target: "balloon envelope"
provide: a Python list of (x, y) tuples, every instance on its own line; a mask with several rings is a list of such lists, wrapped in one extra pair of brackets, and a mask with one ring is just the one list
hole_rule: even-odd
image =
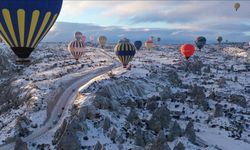
[(128, 39), (123, 39), (125, 40), (120, 40), (117, 44), (114, 49), (116, 55), (120, 61), (123, 65), (124, 68), (126, 68), (126, 67), (130, 61), (132, 61), (133, 58), (136, 52), (136, 47), (132, 44), (130, 43)]
[(220, 44), (221, 43), (223, 39), (220, 35), (219, 37), (218, 35), (217, 40)]
[(153, 46), (153, 41), (152, 40), (148, 40), (145, 42), (145, 46), (147, 49), (151, 49)]
[(0, 0), (0, 11), (1, 9), (0, 18), (0, 34), (14, 52), (19, 58), (27, 58), (31, 53), (37, 46), (39, 42), (43, 39), (53, 25), (57, 18), (60, 12), (63, 0)]
[(102, 48), (104, 48), (105, 45), (107, 41), (107, 38), (104, 36), (99, 36), (98, 39), (98, 41)]
[(88, 38), (90, 38), (90, 41), (94, 41), (94, 37), (95, 39), (94, 35), (92, 35)]
[(195, 48), (192, 44), (183, 44), (180, 48), (181, 53), (186, 59), (190, 59), (188, 58), (190, 57), (194, 54)]
[(240, 7), (240, 3), (235, 3), (234, 6), (235, 10), (237, 11)]
[(86, 36), (83, 35), (82, 37), (82, 41), (85, 42), (86, 40)]
[(72, 55), (76, 60), (79, 60), (82, 55), (84, 54), (84, 50), (85, 46), (83, 41), (79, 40), (77, 40), (70, 42), (70, 44), (68, 45), (68, 49)]
[(80, 41), (81, 39), (82, 41), (83, 34), (80, 32), (79, 31), (75, 32), (75, 36), (74, 34), (76, 40)]
[(206, 38), (202, 36), (198, 36), (200, 37), (197, 37), (195, 43), (198, 48), (201, 49), (205, 46), (206, 42)]
[(161, 40), (161, 38), (159, 36), (157, 39), (157, 42), (160, 42)]
[(135, 41), (134, 44), (137, 50), (139, 50), (141, 48), (142, 44), (142, 42), (140, 41)]

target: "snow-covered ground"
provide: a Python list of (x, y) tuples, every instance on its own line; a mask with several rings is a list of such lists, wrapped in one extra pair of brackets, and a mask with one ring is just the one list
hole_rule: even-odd
[[(25, 65), (15, 65), (15, 60), (13, 57), (12, 60), (14, 65), (13, 68), (15, 69), (9, 71), (10, 74), (14, 74), (10, 77), (11, 81), (11, 88), (6, 90), (2, 90), (2, 94), (6, 93), (10, 95), (5, 99), (1, 99), (1, 103), (8, 105), (8, 101), (7, 98), (15, 99), (16, 101), (20, 101), (18, 106), (12, 109), (7, 110), (0, 114), (0, 144), (7, 138), (12, 136), (16, 133), (12, 132), (15, 128), (14, 127), (18, 117), (24, 114), (31, 122), (28, 127), (31, 132), (37, 128), (31, 128), (30, 125), (38, 126), (43, 125), (47, 117), (52, 110), (53, 106), (56, 102), (55, 100), (60, 96), (71, 81), (73, 79), (88, 71), (110, 65), (112, 62), (109, 57), (100, 52), (97, 52), (101, 50), (99, 49), (88, 47), (86, 49), (86, 53), (80, 61), (79, 63), (76, 62), (67, 50), (66, 43), (42, 43), (32, 54), (31, 59), (32, 63)], [(11, 51), (7, 46), (3, 45), (1, 49), (4, 51)], [(16, 92), (20, 90), (24, 92)], [(16, 71), (19, 74), (15, 74)]]
[[(108, 74), (101, 77), (88, 88), (81, 89), (84, 96), (76, 100), (75, 104), (82, 108), (94, 105), (97, 110), (98, 118), (88, 118), (84, 121), (88, 127), (88, 130), (77, 134), (84, 149), (92, 148), (97, 146), (97, 140), (107, 149), (132, 149), (136, 147), (149, 148), (155, 141), (151, 142), (146, 135), (137, 136), (138, 132), (135, 130), (141, 129), (143, 133), (151, 134), (153, 139), (157, 138), (157, 132), (148, 129), (148, 124), (146, 122), (150, 120), (155, 111), (161, 107), (166, 107), (171, 112), (172, 122), (177, 121), (183, 131), (190, 120), (194, 121), (194, 127), (197, 138), (203, 144), (191, 143), (186, 136), (176, 137), (173, 142), (166, 139), (168, 145), (172, 149), (181, 141), (188, 150), (199, 149), (221, 149), (225, 150), (232, 149), (246, 150), (250, 149), (250, 130), (249, 126), (250, 112), (249, 106), (250, 98), (250, 94), (246, 88), (250, 85), (249, 62), (250, 59), (248, 47), (239, 48), (235, 45), (208, 45), (201, 51), (196, 51), (194, 56), (188, 61), (184, 60), (180, 54), (178, 45), (172, 45), (157, 47), (150, 51), (145, 50), (137, 52), (136, 56), (132, 63), (132, 70), (128, 70), (121, 68), (112, 70), (113, 77), (111, 79)], [(128, 116), (130, 116), (131, 110), (135, 110), (139, 124), (134, 124), (129, 121)], [(243, 104), (239, 104), (236, 99), (230, 98), (233, 94), (244, 96)], [(108, 131), (104, 131), (104, 122), (105, 118), (109, 118), (110, 124)], [(172, 91), (172, 96), (166, 97), (161, 96), (162, 92), (166, 92), (165, 89)], [(171, 133), (171, 123), (169, 128), (162, 129), (167, 137)], [(152, 109), (150, 105), (155, 102), (157, 107)], [(112, 135), (115, 131), (116, 138), (112, 142)], [(205, 101), (204, 106), (195, 100)], [(217, 110), (216, 105), (222, 105), (221, 110)], [(220, 111), (221, 115), (217, 117), (215, 111)], [(201, 87), (203, 89), (201, 93), (196, 93)], [(142, 90), (142, 95), (138, 94), (138, 89)], [(105, 104), (108, 100), (112, 104)], [(176, 77), (171, 72), (177, 73)], [(179, 86), (174, 84), (181, 82)], [(194, 93), (192, 93), (192, 87), (194, 87)], [(181, 81), (174, 81), (175, 78)], [(82, 137), (89, 137), (88, 141), (87, 139)], [(138, 143), (140, 137), (142, 141)], [(213, 93), (217, 96), (212, 97)], [(204, 98), (202, 95), (204, 90)], [(128, 130), (126, 126), (130, 126)], [(126, 133), (123, 128), (126, 128)], [(127, 134), (132, 135), (127, 137)], [(227, 96), (220, 98), (220, 96)], [(106, 102), (99, 102), (102, 100)], [(237, 134), (241, 131), (243, 133)]]
[[(207, 45), (202, 51), (197, 50), (188, 62), (180, 54), (178, 45), (172, 45), (156, 46), (150, 51), (144, 49), (137, 52), (130, 70), (119, 68), (113, 70), (92, 80), (81, 88), (72, 111), (72, 116), (67, 118), (67, 127), (58, 130), (61, 141), (57, 141), (56, 147), (74, 147), (81, 149), (91, 149), (104, 146), (107, 150), (126, 149), (173, 149), (181, 142), (187, 150), (202, 149), (212, 150), (216, 149), (229, 150), (227, 149), (250, 150), (250, 144), (250, 65), (249, 45), (237, 44)], [(18, 95), (21, 99), (31, 93), (29, 98), (22, 102), (16, 107), (0, 114), (0, 143), (15, 134), (16, 119), (21, 115), (26, 116), (31, 123), (26, 127), (31, 131), (36, 130), (30, 125), (43, 125), (55, 103), (53, 100), (57, 99), (57, 93), (62, 93), (70, 80), (88, 71), (112, 64), (112, 59), (101, 53), (99, 48), (89, 46), (85, 56), (77, 65), (66, 49), (66, 43), (43, 43), (32, 55), (33, 64), (21, 68), (18, 75), (12, 73), (11, 85), (25, 91)], [(35, 141), (35, 145), (28, 144), (30, 149), (35, 149), (43, 144), (48, 144), (52, 149), (51, 136), (47, 140)], [(193, 123), (196, 141), (192, 141), (185, 129), (189, 122)], [(109, 45), (105, 50), (108, 54), (114, 56), (113, 45)], [(64, 140), (72, 140), (65, 144)]]

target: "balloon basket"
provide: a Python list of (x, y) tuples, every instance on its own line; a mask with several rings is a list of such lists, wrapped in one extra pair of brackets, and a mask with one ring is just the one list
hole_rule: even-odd
[(133, 66), (130, 65), (125, 69), (130, 70), (131, 70), (131, 67)]
[(27, 64), (31, 62), (32, 61), (28, 58), (17, 58), (16, 61), (17, 64)]

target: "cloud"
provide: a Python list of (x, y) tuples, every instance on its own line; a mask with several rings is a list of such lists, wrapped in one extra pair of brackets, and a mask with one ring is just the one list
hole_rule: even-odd
[(230, 41), (247, 41), (250, 39), (250, 35), (246, 35), (245, 33), (241, 32), (226, 32), (222, 34), (218, 32), (212, 31), (214, 30), (208, 31), (199, 31), (195, 32), (188, 30), (171, 29), (151, 28), (126, 28), (115, 26), (106, 27), (90, 24), (69, 23), (63, 22), (57, 22), (53, 28), (53, 30), (49, 32), (44, 41), (63, 42), (68, 42), (74, 40), (73, 34), (77, 31), (81, 31), (84, 35), (88, 37), (94, 34), (96, 39), (99, 35), (103, 35), (107, 36), (109, 43), (116, 43), (120, 38), (126, 37), (133, 41), (138, 40), (145, 41), (149, 36), (161, 37), (163, 43), (179, 43), (188, 42), (192, 43), (197, 36), (201, 35), (205, 35), (209, 43), (216, 42), (216, 36), (222, 35), (226, 39)]
[[(248, 8), (250, 5), (250, 1), (241, 1), (241, 6), (237, 13), (233, 8), (234, 2), (232, 1), (186, 1), (180, 0), (182, 1), (65, 1), (63, 7), (60, 20), (64, 20), (64, 18), (73, 18), (77, 16), (76, 21), (81, 16), (88, 16), (88, 13), (93, 12), (98, 9), (98, 14), (94, 16), (96, 20), (105, 18), (105, 21), (110, 22), (111, 26), (104, 27), (99, 24), (101, 26), (93, 25), (85, 26), (83, 30), (89, 33), (93, 31), (106, 33), (110, 35), (108, 32), (115, 34), (117, 39), (119, 34), (120, 35), (128, 36), (135, 32), (133, 35), (140, 34), (141, 36), (143, 31), (145, 34), (152, 34), (166, 36), (166, 39), (170, 41), (175, 41), (170, 38), (177, 38), (180, 40), (187, 40), (195, 37), (199, 35), (204, 35), (213, 41), (218, 34), (230, 39), (243, 40), (247, 40), (250, 32), (250, 9)], [(161, 23), (161, 29), (154, 29), (154, 25), (157, 25), (157, 23)], [(136, 30), (132, 30), (137, 24), (145, 28), (137, 28)], [(122, 22), (124, 25), (123, 29), (116, 26)], [(74, 31), (78, 28), (74, 26)], [(116, 34), (115, 31), (119, 32)], [(55, 31), (53, 27), (53, 32)]]

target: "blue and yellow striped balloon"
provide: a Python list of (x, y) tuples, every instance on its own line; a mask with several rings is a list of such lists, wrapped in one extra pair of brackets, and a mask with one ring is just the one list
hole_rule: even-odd
[(19, 58), (28, 58), (31, 53), (37, 46), (39, 42), (43, 39), (55, 22), (60, 12), (63, 0), (0, 0), (0, 34), (6, 42), (11, 48), (14, 52)]
[(123, 65), (124, 68), (126, 68), (129, 62), (132, 61), (133, 58), (136, 52), (136, 47), (132, 44), (130, 43), (128, 39), (123, 39), (125, 40), (120, 40), (118, 44), (116, 45), (114, 49), (116, 54), (116, 55), (120, 61)]

